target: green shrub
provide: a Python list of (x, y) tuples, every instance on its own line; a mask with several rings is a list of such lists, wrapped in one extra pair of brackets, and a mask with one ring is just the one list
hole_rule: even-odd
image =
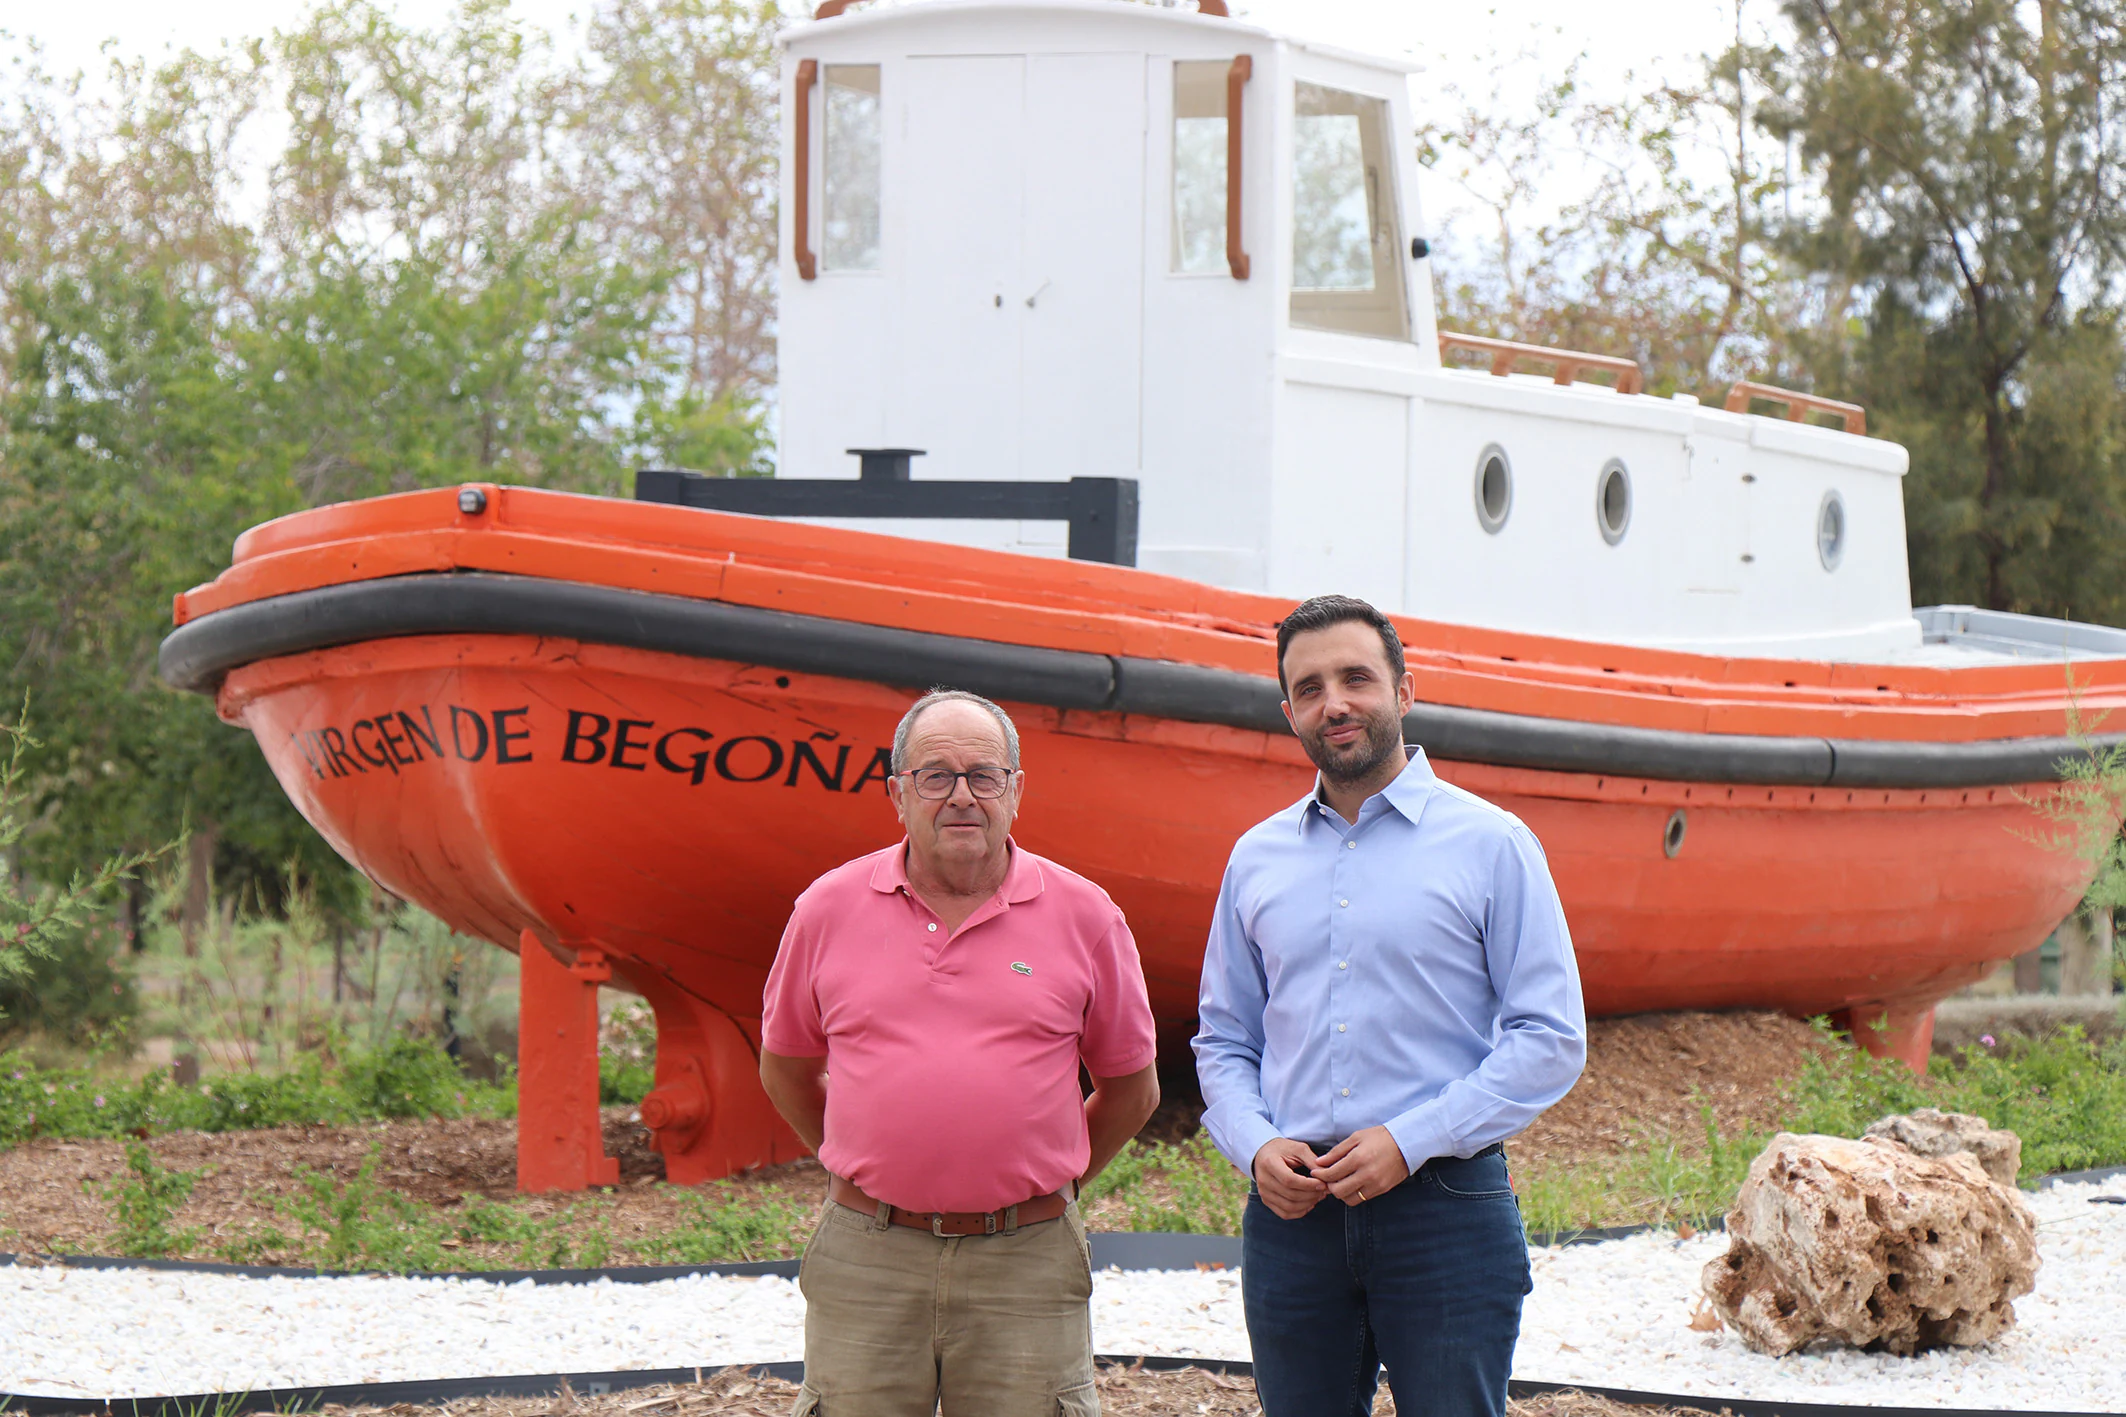
[(130, 1033), (140, 1013), (140, 996), (132, 972), (121, 964), (115, 953), (122, 948), (116, 928), (104, 921), (78, 923), (49, 940), (41, 952), (27, 954), (19, 973), (0, 973), (0, 1041), (44, 1037), (77, 1048), (96, 1048)]
[[(2126, 1164), (2126, 1040), (2099, 1046), (2071, 1027), (2041, 1039), (1962, 1049), (1955, 1058), (1934, 1058), (1924, 1079), (1894, 1060), (1873, 1058), (1844, 1041), (1807, 1061), (1776, 1130), (1855, 1137), (1884, 1116), (1930, 1107), (1976, 1115), (2021, 1137), (2024, 1179), (2058, 1171)], [(1703, 1147), (1681, 1147), (1674, 1137), (1643, 1135), (1605, 1168), (1579, 1166), (1517, 1175), (1524, 1215), (1535, 1233), (1634, 1223), (1700, 1222), (1725, 1211), (1769, 1134), (1722, 1135), (1707, 1114)]]
[(125, 1147), (128, 1173), (105, 1184), (99, 1191), (118, 1226), (115, 1239), (120, 1254), (136, 1257), (160, 1258), (183, 1252), (199, 1237), (196, 1229), (175, 1230), (170, 1225), (177, 1211), (189, 1197), (202, 1172), (169, 1170), (160, 1166), (142, 1143), (130, 1140)]
[[(346, 1125), (368, 1116), (337, 1077), (330, 1076), (318, 1056), (306, 1053), (285, 1069), (269, 1073), (232, 1073), (214, 1077), (192, 1088), (161, 1085), (171, 1125), (215, 1132), (295, 1125)], [(147, 1083), (161, 1084), (161, 1076), (152, 1074)]]
[(351, 1056), (342, 1068), (341, 1084), (350, 1103), (363, 1115), (377, 1118), (458, 1117), (466, 1113), (468, 1082), (444, 1048), (426, 1040), (398, 1036), (374, 1050)]
[(604, 1105), (638, 1105), (655, 1085), (655, 1055), (656, 1027), (653, 1013), (646, 1004), (626, 1003), (615, 1009), (602, 1023), (599, 1054), (600, 1100)]
[(1851, 1048), (1836, 1050), (1829, 1059), (1812, 1060), (1797, 1087), (1787, 1129), (1855, 1136), (1880, 1117), (1925, 1106), (1982, 1116), (1992, 1126), (2014, 1131), (2023, 1140), (2022, 1172), (2025, 1177), (2126, 1163), (2126, 1039), (2099, 1046), (2075, 1026), (2040, 1038), (1964, 1048), (1953, 1058), (1934, 1057), (1925, 1081), (1892, 1060), (1870, 1058)]
[(344, 1183), (325, 1173), (302, 1167), (293, 1174), (299, 1188), (296, 1194), (276, 1202), (276, 1209), (297, 1227), (302, 1261), (326, 1269), (352, 1269), (397, 1272), (437, 1270), (446, 1265), (448, 1227), (428, 1208), (376, 1183), (374, 1176), (379, 1157), (374, 1149), (364, 1160), (355, 1178)]
[(512, 1116), (516, 1108), (514, 1079), (491, 1085), (465, 1078), (442, 1048), (431, 1041), (401, 1038), (374, 1052), (354, 1051), (337, 1067), (330, 1067), (315, 1054), (301, 1054), (291, 1066), (277, 1072), (220, 1074), (194, 1086), (179, 1086), (160, 1070), (135, 1081), (103, 1076), (87, 1068), (41, 1069), (20, 1052), (0, 1054), (0, 1148), (35, 1137), (111, 1137), (177, 1130), (217, 1132), (289, 1125), (346, 1125), (365, 1121), (411, 1117)]

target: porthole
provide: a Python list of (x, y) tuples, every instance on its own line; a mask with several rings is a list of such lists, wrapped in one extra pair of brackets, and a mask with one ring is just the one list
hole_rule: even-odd
[(1598, 477), (1596, 507), (1598, 526), (1605, 541), (1612, 546), (1618, 544), (1626, 534), (1632, 514), (1632, 492), (1627, 468), (1621, 460), (1613, 458), (1604, 464)]
[(1671, 815), (1664, 828), (1662, 842), (1665, 856), (1671, 860), (1679, 855), (1685, 839), (1687, 824), (1685, 812), (1678, 808)]
[(1819, 508), (1816, 529), (1816, 542), (1820, 560), (1826, 571), (1836, 571), (1841, 563), (1846, 532), (1846, 520), (1842, 497), (1835, 489), (1825, 493)]
[(1513, 484), (1510, 462), (1502, 447), (1495, 443), (1485, 447), (1478, 459), (1474, 485), (1475, 504), (1479, 521), (1487, 533), (1496, 534), (1503, 528), (1511, 512), (1513, 497)]

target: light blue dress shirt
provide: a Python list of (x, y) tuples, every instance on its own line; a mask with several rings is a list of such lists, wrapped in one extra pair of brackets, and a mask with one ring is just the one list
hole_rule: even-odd
[(1585, 1060), (1585, 1005), (1567, 925), (1540, 846), (1518, 818), (1438, 778), (1414, 747), (1404, 771), (1347, 823), (1315, 793), (1255, 826), (1236, 843), (1223, 882), (1206, 950), (1194, 1046), (1208, 1132), (1222, 1153), (1247, 1174), (1261, 1146), (1276, 1136), (1335, 1143), (1364, 1128), (1385, 1124), (1413, 1173), (1432, 1157), (1470, 1155), (1523, 1129), (1574, 1085)]

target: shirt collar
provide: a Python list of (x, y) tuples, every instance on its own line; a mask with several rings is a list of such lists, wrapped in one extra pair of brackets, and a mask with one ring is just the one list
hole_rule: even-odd
[[(1388, 786), (1376, 796), (1415, 825), (1421, 816), (1426, 802), (1438, 780), (1421, 747), (1405, 744), (1406, 766)], [(1303, 836), (1309, 821), (1326, 813), (1329, 809), (1321, 796), (1322, 782), (1318, 772), (1313, 788), (1300, 805), (1297, 831)]]
[[(997, 896), (1007, 905), (1020, 904), (1040, 896), (1044, 889), (1044, 878), (1037, 858), (1017, 847), (1015, 840), (1007, 838), (1009, 861), (1005, 878)], [(877, 855), (869, 883), (874, 890), (888, 894), (904, 891), (914, 895), (906, 870), (907, 838)]]

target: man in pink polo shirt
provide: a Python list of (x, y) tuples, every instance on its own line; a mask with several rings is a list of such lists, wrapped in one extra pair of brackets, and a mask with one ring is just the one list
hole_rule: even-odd
[[(1136, 948), (1120, 911), (1098, 886), (1015, 845), (1008, 835), (1024, 794), (1017, 730), (1000, 706), (970, 693), (942, 689), (918, 699), (895, 731), (889, 792), (907, 837), (823, 875), (798, 899), (766, 986), (761, 1077), (771, 1100), (831, 1173), (829, 1201), (805, 1254), (800, 1283), (807, 1300), (806, 1380), (795, 1412), (834, 1417), (1036, 1417), (1097, 1414), (1089, 1323), (1090, 1255), (1074, 1195), (1142, 1126), (1157, 1104), (1153, 1025)], [(1080, 1062), (1095, 1086), (1080, 1094)]]

